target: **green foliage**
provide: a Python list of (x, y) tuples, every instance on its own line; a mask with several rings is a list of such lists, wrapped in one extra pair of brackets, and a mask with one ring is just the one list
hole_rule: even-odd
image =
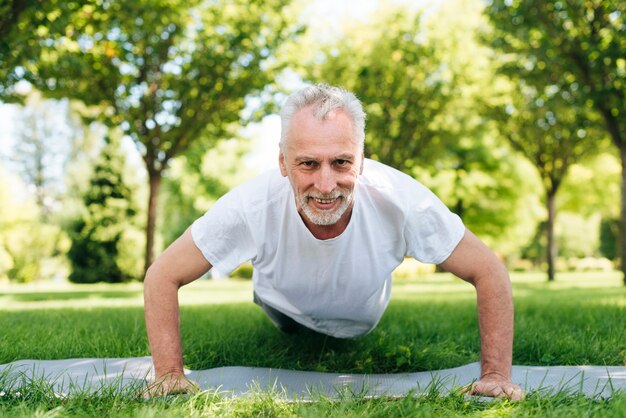
[[(521, 79), (539, 93), (553, 91), (558, 94), (548, 99), (559, 98), (549, 116), (542, 123), (560, 120), (584, 121), (585, 117), (583, 113), (578, 117), (567, 116), (586, 109), (594, 109), (595, 118), (602, 121), (606, 132), (620, 151), (623, 171), (626, 158), (626, 60), (623, 52), (626, 48), (626, 3), (620, 0), (563, 1), (559, 0), (493, 0), (486, 11), (494, 28), (491, 44), (502, 53), (502, 72), (516, 79)], [(555, 138), (559, 146), (561, 140), (576, 139), (580, 131), (559, 128), (560, 136)], [(621, 217), (621, 236), (626, 237), (626, 196), (622, 196)], [(561, 172), (560, 166), (567, 167), (555, 160), (554, 164), (546, 164), (552, 171)], [(586, 148), (591, 150), (593, 142), (598, 142), (599, 136), (592, 136), (587, 142)], [(622, 248), (621, 260), (626, 260), (626, 248)], [(624, 283), (626, 284), (626, 262), (623, 262)], [(541, 104), (551, 103), (540, 96)]]
[[(561, 179), (557, 210), (578, 213), (588, 220), (598, 211), (606, 220), (619, 214), (620, 159), (608, 154), (576, 163), (576, 155), (605, 150), (606, 134), (597, 129), (603, 120), (614, 143), (624, 129), (624, 5), (617, 1), (492, 1), (486, 12), (494, 27), (492, 44), (500, 54), (495, 55), (473, 37), (485, 25), (481, 1), (451, 0), (427, 11), (421, 17), (383, 1), (370, 24), (353, 21), (336, 45), (297, 42), (298, 58), (305, 79), (342, 84), (356, 91), (368, 110), (367, 154), (402, 169), (433, 189), (473, 230), (508, 261), (516, 259), (519, 248), (530, 240), (538, 219), (546, 216), (539, 204), (537, 175), (506, 145), (496, 129), (524, 143), (528, 154), (537, 155), (538, 143), (544, 146), (546, 172), (561, 172), (568, 164), (571, 172)], [(249, 116), (259, 100), (245, 100), (246, 95), (267, 95), (277, 70), (291, 63), (277, 60), (277, 53), (297, 31), (288, 24), (287, 0), (225, 1), (175, 1), (11, 0), (0, 2), (0, 101), (24, 100), (13, 93), (16, 81), (27, 80), (51, 97), (76, 97), (71, 106), (78, 107), (85, 120), (99, 120), (117, 128), (135, 143), (151, 178), (165, 178), (159, 207), (164, 219), (157, 224), (165, 244), (171, 242), (219, 196), (248, 176), (239, 158), (244, 150), (230, 149), (232, 140), (216, 146), (218, 138), (229, 136), (242, 115)], [(54, 224), (59, 216), (74, 218), (82, 203), (76, 197), (92, 169), (86, 155), (74, 155), (68, 166), (70, 181), (62, 202), (63, 214), (49, 213), (50, 221), (41, 226), (42, 213), (9, 191), (0, 213), (0, 276), (22, 280), (49, 277), (52, 264), (60, 266), (55, 274), (65, 276), (62, 255), (68, 239)], [(126, 225), (117, 244), (117, 265), (126, 276), (141, 277), (143, 270), (139, 252), (146, 242), (135, 226)], [(590, 254), (597, 232), (575, 235), (590, 226), (585, 219), (566, 215), (557, 235), (564, 255)], [(502, 124), (486, 123), (486, 108), (497, 105)], [(516, 83), (492, 76), (496, 63)], [(601, 237), (600, 246), (614, 247), (607, 229)], [(538, 240), (530, 251), (544, 251), (546, 244)], [(47, 182), (41, 195), (51, 196), (51, 182)], [(20, 157), (26, 157), (27, 142), (21, 141)], [(50, 135), (44, 136), (50, 146), (58, 144)], [(44, 112), (34, 111), (38, 124)]]
[(513, 85), (512, 89), (506, 93), (506, 98), (500, 108), (493, 109), (500, 126), (500, 130), (514, 148), (527, 158), (536, 168), (540, 176), (546, 193), (550, 195), (556, 194), (571, 165), (577, 162), (582, 158), (591, 156), (598, 151), (598, 132), (594, 130), (594, 122), (587, 108), (577, 106), (570, 92), (561, 90), (549, 79), (557, 76), (550, 74), (551, 77), (535, 85), (528, 84), (528, 80), (510, 75)]
[[(6, 0), (0, 4), (0, 101), (22, 102), (23, 97), (14, 90), (15, 84), (22, 80), (28, 80), (33, 81), (32, 72), (43, 55), (50, 54), (46, 51), (58, 46), (63, 36), (76, 30), (76, 26), (73, 20), (80, 18), (84, 25), (85, 19), (98, 1), (94, 0), (48, 0), (44, 1), (32, 0)], [(43, 81), (48, 82), (53, 83), (52, 79)]]
[(253, 275), (253, 267), (251, 263), (244, 263), (232, 272), (230, 276), (232, 277), (244, 279), (252, 279)]
[(119, 266), (120, 243), (124, 230), (135, 214), (135, 210), (132, 205), (132, 192), (124, 183), (122, 176), (125, 160), (119, 149), (119, 143), (112, 139), (108, 138), (94, 169), (89, 188), (83, 197), (86, 213), (71, 226), (70, 235), (73, 242), (68, 254), (72, 267), (72, 271), (69, 277), (70, 281), (81, 283), (108, 282), (122, 282), (132, 278)]
[[(555, 226), (556, 238), (559, 250), (558, 256), (568, 258), (575, 257), (579, 258), (590, 257), (597, 255), (600, 242), (599, 231), (600, 233), (600, 216), (597, 214), (588, 218), (576, 213), (566, 212), (561, 212), (558, 218)], [(580, 237), (585, 237), (585, 239), (580, 239)]]
[(579, 163), (572, 165), (561, 187), (557, 201), (557, 206), (560, 211), (566, 211), (576, 213), (588, 217), (598, 213), (606, 217), (619, 217), (619, 199), (615, 199), (620, 193), (621, 168), (618, 158), (611, 153), (602, 153), (592, 158), (586, 158)]
[(365, 149), (367, 156), (407, 172), (421, 162), (432, 156), (433, 146), (442, 143), (442, 134), (433, 122), (447, 109), (452, 95), (451, 75), (438, 53), (435, 45), (423, 40), (423, 25), (419, 15), (400, 9), (384, 13), (374, 22), (354, 28), (351, 32), (363, 35), (345, 37), (326, 49), (322, 58), (315, 57), (320, 64), (306, 67), (304, 71), (309, 79), (340, 85), (356, 93), (363, 103), (367, 116), (366, 145)]
[(4, 251), (9, 257), (9, 267), (6, 272), (6, 276), (12, 281), (24, 283), (39, 280), (49, 279), (62, 274), (65, 269), (62, 260), (58, 259), (60, 250), (66, 249), (68, 245), (68, 238), (58, 225), (50, 224), (41, 224), (38, 219), (32, 219), (23, 223), (10, 226), (4, 235), (6, 240)]
[[(555, 267), (557, 271), (579, 270), (577, 266), (581, 259), (602, 255), (606, 257), (598, 248), (603, 245), (603, 238), (601, 234), (601, 220), (599, 214), (587, 217), (575, 212), (562, 211), (557, 219), (555, 226), (555, 236), (558, 246), (558, 259), (555, 258)], [(523, 259), (530, 260), (534, 266), (542, 266), (545, 261), (545, 254), (547, 246), (546, 222), (540, 222), (535, 230), (534, 235), (520, 251), (520, 255)]]
[(468, 227), (492, 244), (496, 244), (500, 253), (509, 257), (528, 237), (524, 231), (532, 231), (535, 220), (534, 184), (522, 181), (527, 174), (524, 167), (498, 136), (494, 128), (484, 121), (482, 104), (488, 101), (492, 89), (489, 85), (493, 71), (488, 50), (474, 39), (475, 33), (483, 24), (480, 2), (454, 1), (441, 6), (433, 16), (426, 18), (402, 8), (383, 10), (368, 24), (356, 25), (349, 30), (349, 35), (324, 49), (324, 53), (314, 55), (302, 72), (309, 79), (342, 85), (354, 91), (364, 104), (367, 115), (366, 153), (373, 158), (407, 172), (434, 190), (451, 209), (461, 216)]
[[(505, 89), (500, 103), (492, 108), (491, 113), (500, 125), (500, 130), (515, 149), (531, 161), (538, 171), (544, 187), (547, 213), (546, 233), (548, 237), (547, 254), (549, 280), (554, 280), (555, 260), (558, 252), (554, 234), (554, 227), (556, 218), (555, 197), (568, 172), (571, 165), (600, 151), (603, 135), (598, 129), (601, 125), (598, 114), (592, 111), (592, 102), (585, 97), (578, 82), (571, 76), (567, 82), (563, 82), (563, 59), (554, 66), (551, 57), (559, 47), (554, 45), (549, 33), (554, 29), (542, 26), (541, 22), (533, 20), (532, 16), (542, 19), (547, 16), (534, 16), (544, 8), (550, 10), (551, 2), (517, 2), (508, 6), (496, 1), (487, 11), (495, 26), (494, 32), (488, 35), (490, 44), (499, 52), (499, 72), (507, 76), (511, 84)], [(502, 21), (507, 13), (510, 20), (506, 23)], [(560, 1), (553, 4), (558, 10)]]
[(208, 148), (226, 134), (240, 118), (249, 94), (260, 91), (273, 81), (274, 60), (272, 56), (277, 48), (294, 34), (295, 29), (289, 26), (284, 10), (289, 0), (226, 1), (116, 0), (104, 2), (53, 3), (41, 19), (34, 7), (23, 13), (26, 17), (17, 25), (36, 35), (33, 43), (25, 44), (26, 53), (37, 55), (36, 59), (22, 59), (20, 68), (16, 75), (28, 80), (50, 96), (75, 98), (100, 110), (84, 115), (103, 122), (133, 140), (144, 161), (148, 173), (150, 188), (146, 237), (146, 268), (152, 260), (157, 201), (161, 178), (171, 160), (197, 142)]
[(547, 239), (546, 228), (546, 222), (544, 221), (537, 224), (532, 239), (527, 242), (520, 250), (520, 257), (525, 260), (530, 260), (534, 266), (540, 266), (545, 259), (546, 243)]
[(0, 167), (0, 223), (0, 281), (6, 279), (17, 282), (27, 282), (49, 278), (62, 273), (63, 269), (61, 255), (66, 249), (68, 245), (68, 239), (60, 227), (51, 222), (42, 223), (41, 212), (34, 199), (25, 192), (26, 188), (19, 178), (9, 175)]
[(605, 257), (614, 261), (618, 256), (619, 236), (619, 219), (615, 218), (603, 218), (600, 225), (600, 239), (599, 252)]
[(18, 116), (14, 121), (14, 128), (18, 135), (9, 151), (11, 162), (26, 184), (34, 190), (34, 194), (43, 220), (47, 221), (59, 204), (58, 200), (62, 192), (63, 182), (63, 169), (70, 157), (70, 150), (74, 137), (82, 130), (72, 119), (67, 100), (47, 100), (43, 98), (40, 92), (31, 89), (25, 97), (25, 105), (19, 109)]
[(251, 169), (245, 166), (244, 156), (250, 149), (250, 144), (239, 138), (220, 141), (216, 146), (208, 150), (197, 147), (193, 147), (183, 156), (178, 157), (171, 165), (163, 184), (163, 195), (161, 201), (161, 209), (164, 220), (160, 226), (161, 235), (166, 246), (180, 236), (196, 219), (204, 214), (217, 199), (234, 187), (252, 177), (253, 173)]
[[(605, 120), (609, 132), (618, 145), (625, 140), (626, 125), (624, 92), (626, 88), (626, 60), (622, 52), (626, 49), (626, 4), (620, 0), (595, 0), (586, 2), (529, 0), (521, 1), (493, 0), (487, 11), (489, 17), (495, 28), (493, 45), (507, 54), (506, 73), (517, 74), (535, 84), (546, 78), (546, 74), (553, 74), (559, 77), (547, 77), (563, 91), (571, 92), (582, 108), (589, 99)], [(614, 127), (618, 132), (611, 132)]]
[(126, 278), (133, 279), (141, 279), (144, 275), (144, 266), (142, 257), (142, 249), (145, 248), (145, 234), (143, 230), (142, 225), (138, 225), (138, 220), (136, 215), (131, 222), (127, 222), (121, 236), (117, 246), (118, 253), (116, 259), (118, 266)]
[[(542, 215), (540, 203), (537, 197), (538, 182), (535, 175), (524, 161), (507, 147), (493, 142), (488, 145), (493, 139), (486, 138), (481, 142), (469, 146), (468, 141), (460, 141), (456, 146), (457, 165), (447, 165), (442, 162), (430, 167), (414, 170), (414, 177), (428, 186), (462, 218), (467, 227), (479, 236), (499, 254), (506, 258), (516, 257), (520, 248), (530, 240), (535, 226)], [(463, 143), (468, 147), (463, 149)]]
[(104, 105), (108, 111), (99, 115), (108, 125), (118, 127), (135, 141), (150, 170), (162, 171), (172, 157), (186, 150), (194, 141), (220, 138), (230, 123), (237, 121), (246, 95), (271, 81), (271, 75), (261, 68), (273, 51), (290, 33), (279, 11), (288, 3), (281, 0), (250, 2), (125, 1), (119, 0), (96, 6), (87, 14), (89, 21), (77, 19), (75, 31), (61, 34), (62, 46), (42, 57), (33, 73), (39, 81), (54, 79), (54, 89), (47, 89), (50, 94), (75, 96), (89, 105)]

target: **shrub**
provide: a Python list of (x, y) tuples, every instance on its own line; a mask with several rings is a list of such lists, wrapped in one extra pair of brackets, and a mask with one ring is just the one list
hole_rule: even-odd
[(436, 266), (431, 264), (425, 264), (418, 261), (412, 258), (405, 258), (403, 262), (395, 269), (392, 275), (393, 279), (400, 279), (400, 280), (413, 278), (430, 274), (435, 272)]
[(233, 277), (245, 279), (252, 279), (253, 273), (253, 267), (251, 263), (244, 263), (231, 273), (230, 277)]
[(69, 231), (72, 242), (68, 255), (72, 269), (69, 279), (73, 282), (80, 283), (109, 282), (113, 283), (131, 280), (131, 276), (120, 267), (118, 259), (120, 243), (125, 230), (129, 227), (130, 223), (136, 212), (131, 203), (131, 189), (124, 184), (122, 176), (125, 160), (120, 151), (118, 142), (107, 138), (107, 142), (102, 151), (100, 157), (94, 168), (94, 172), (90, 180), (90, 186), (83, 197), (85, 208), (83, 215), (72, 224)]
[(585, 257), (585, 258), (570, 259), (568, 263), (571, 271), (583, 272), (592, 271), (596, 271), (609, 272), (614, 270), (614, 265), (612, 261), (606, 258)]
[(615, 260), (618, 254), (619, 220), (618, 218), (610, 218), (608, 219), (602, 219), (600, 227), (600, 239), (599, 252), (605, 257), (611, 260)]

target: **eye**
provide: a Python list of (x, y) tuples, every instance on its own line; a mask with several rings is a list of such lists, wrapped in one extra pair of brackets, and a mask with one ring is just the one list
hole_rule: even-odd
[(317, 162), (312, 160), (307, 160), (302, 162), (299, 164), (305, 167), (310, 168), (311, 168), (316, 166)]
[(344, 167), (350, 164), (350, 161), (345, 159), (338, 159), (334, 161), (335, 165), (342, 167)]

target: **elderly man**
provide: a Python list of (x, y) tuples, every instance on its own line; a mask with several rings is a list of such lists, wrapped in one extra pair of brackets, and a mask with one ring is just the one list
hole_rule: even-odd
[(289, 96), (281, 112), (282, 126), (278, 170), (272, 170), (234, 189), (225, 195), (160, 256), (148, 270), (145, 281), (145, 318), (157, 378), (147, 394), (184, 392), (193, 389), (193, 383), (184, 379), (179, 324), (178, 289), (196, 279), (214, 266), (220, 271), (228, 272), (250, 259), (254, 267), (254, 300), (280, 329), (290, 333), (306, 328), (339, 338), (351, 338), (368, 333), (376, 326), (389, 302), (392, 272), (407, 255), (426, 263), (433, 263), (474, 285), (477, 293), (481, 346), (481, 378), (471, 389), (471, 393), (518, 399), (524, 396), (519, 387), (511, 383), (513, 308), (510, 283), (506, 269), (494, 254), (452, 214), (432, 192), (410, 177), (382, 164), (363, 158), (365, 115), (357, 98), (345, 89), (317, 84)]

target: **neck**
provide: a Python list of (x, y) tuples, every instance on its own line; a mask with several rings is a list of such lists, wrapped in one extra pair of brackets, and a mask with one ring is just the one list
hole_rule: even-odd
[(346, 211), (339, 221), (331, 225), (318, 225), (313, 223), (304, 215), (300, 213), (300, 216), (307, 228), (316, 239), (322, 240), (326, 240), (334, 238), (342, 234), (348, 226), (351, 216), (353, 208), (352, 207)]

